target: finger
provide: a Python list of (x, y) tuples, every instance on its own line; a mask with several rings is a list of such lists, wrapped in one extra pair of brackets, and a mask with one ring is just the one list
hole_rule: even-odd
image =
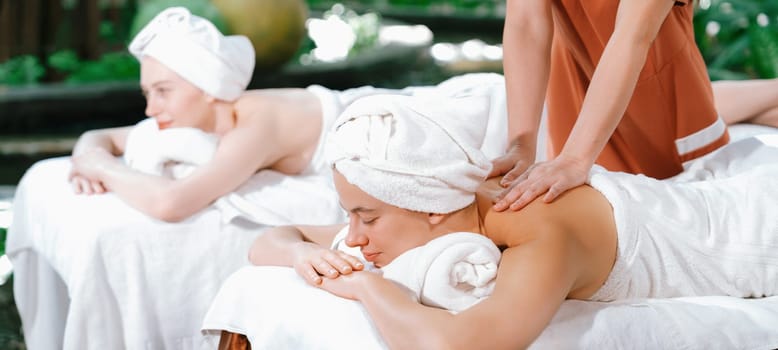
[(525, 190), (519, 198), (510, 205), (510, 209), (513, 211), (517, 211), (523, 208), (548, 190), (549, 186), (543, 180), (533, 183), (527, 190)]
[(569, 189), (568, 186), (566, 186), (559, 182), (557, 182), (549, 188), (544, 197), (543, 196), (543, 201), (546, 203), (550, 203), (554, 201), (558, 196), (565, 192)]
[(505, 157), (500, 157), (492, 160), (492, 169), (487, 177), (489, 178), (502, 175), (509, 171), (513, 166), (515, 164)]
[(319, 259), (314, 265), (316, 271), (321, 275), (325, 276), (329, 278), (336, 278), (339, 274), (339, 272), (327, 261), (323, 259)]
[(525, 182), (516, 182), (508, 189), (502, 194), (500, 199), (494, 204), (493, 209), (496, 211), (504, 211), (523, 194)]
[(342, 256), (347, 254), (342, 254), (339, 252), (336, 254), (327, 255), (326, 258), (331, 266), (337, 269), (338, 274), (350, 274), (353, 270), (351, 263)]
[(500, 185), (504, 186), (502, 187), (507, 187), (520, 177), (525, 172), (521, 170), (518, 166), (516, 166), (506, 173), (500, 181)]
[(298, 273), (301, 276), (310, 284), (316, 286), (321, 284), (323, 279), (321, 277), (310, 264), (302, 264), (304, 265), (299, 265), (294, 268)]
[(104, 193), (105, 192), (103, 186), (99, 183), (101, 182), (94, 181), (90, 181), (89, 184), (93, 192), (93, 193), (98, 194)]
[(70, 182), (72, 189), (75, 194), (81, 194), (82, 192), (79, 182), (77, 178), (73, 178)]
[(92, 188), (89, 183), (89, 181), (82, 177), (78, 178), (79, 185), (83, 194), (89, 195), (93, 194), (92, 189)]
[(356, 271), (361, 270), (364, 268), (364, 264), (356, 257), (349, 254), (343, 253), (341, 251), (341, 255), (343, 259), (347, 261), (351, 268)]

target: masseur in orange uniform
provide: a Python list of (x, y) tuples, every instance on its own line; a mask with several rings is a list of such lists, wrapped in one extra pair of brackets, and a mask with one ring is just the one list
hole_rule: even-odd
[[(507, 174), (502, 184), (513, 188), (494, 206), (496, 210), (519, 209), (542, 194), (548, 203), (562, 193), (585, 182), (593, 164), (597, 163), (610, 170), (644, 174), (659, 179), (670, 177), (682, 171), (682, 163), (708, 153), (727, 143), (729, 139), (725, 122), (717, 113), (711, 85), (704, 62), (694, 41), (692, 1), (652, 0), (509, 0), (503, 40), (505, 54), (504, 65), (509, 112), (511, 145), (506, 155), (494, 161), (493, 175)], [(544, 96), (547, 102), (550, 161), (535, 164), (535, 148)]]

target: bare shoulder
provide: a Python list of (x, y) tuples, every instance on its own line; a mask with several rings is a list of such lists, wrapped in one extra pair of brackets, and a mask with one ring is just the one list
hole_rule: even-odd
[(281, 88), (279, 89), (259, 89), (246, 91), (236, 102), (236, 110), (249, 114), (254, 114), (258, 111), (267, 113), (268, 112), (289, 114), (290, 113), (298, 113), (308, 111), (318, 112), (317, 109), (321, 106), (317, 96), (306, 89), (300, 88)]
[(317, 96), (305, 89), (297, 88), (287, 88), (283, 89), (271, 89), (251, 90), (244, 93), (235, 104), (236, 129), (245, 130), (247, 137), (260, 144), (258, 148), (273, 153), (272, 160), (269, 164), (269, 168), (288, 174), (295, 174), (305, 170), (312, 159), (318, 145), (323, 125), (321, 104)]
[(499, 185), (497, 179), (492, 179), (485, 182), (478, 190), (477, 197), (479, 212), (483, 221), (486, 234), (499, 245), (507, 247), (516, 246), (532, 240), (539, 235), (546, 235), (551, 232), (559, 232), (577, 239), (583, 237), (589, 239), (588, 235), (615, 235), (614, 220), (611, 206), (602, 194), (589, 186), (585, 185), (569, 190), (550, 203), (545, 203), (542, 198), (538, 198), (521, 210), (497, 212), (492, 209), (495, 198), (504, 190)]

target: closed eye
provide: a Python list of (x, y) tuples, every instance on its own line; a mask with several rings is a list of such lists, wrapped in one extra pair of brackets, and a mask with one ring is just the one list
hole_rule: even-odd
[(377, 217), (373, 217), (375, 218), (364, 219), (366, 218), (361, 219), (361, 222), (368, 225), (374, 223), (377, 219)]

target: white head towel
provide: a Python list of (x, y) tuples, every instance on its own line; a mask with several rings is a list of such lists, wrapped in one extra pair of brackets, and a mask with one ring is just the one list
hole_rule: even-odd
[(349, 182), (379, 200), (398, 207), (415, 211), (446, 214), (463, 208), (475, 201), (474, 192), (491, 170), (491, 162), (478, 148), (482, 143), (488, 118), (489, 102), (485, 97), (448, 98), (429, 96), (423, 98), (398, 95), (371, 95), (353, 102), (337, 119), (327, 141), (326, 149), (328, 160)]
[(153, 57), (191, 83), (216, 98), (228, 101), (236, 100), (246, 88), (252, 76), (255, 63), (255, 52), (249, 39), (244, 36), (223, 36), (212, 23), (207, 20), (192, 14), (185, 7), (171, 7), (161, 12), (140, 31), (129, 45), (129, 51), (140, 60), (144, 56)]

